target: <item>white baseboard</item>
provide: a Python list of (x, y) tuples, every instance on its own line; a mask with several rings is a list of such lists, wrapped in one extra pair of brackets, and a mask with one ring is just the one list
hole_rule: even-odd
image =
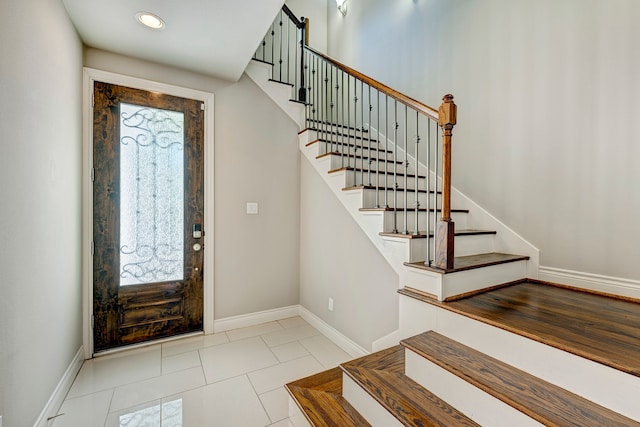
[(81, 367), (84, 360), (84, 350), (82, 345), (75, 355), (65, 372), (38, 418), (34, 424), (34, 427), (47, 427), (48, 425), (47, 421), (49, 417), (52, 417), (56, 415), (73, 383), (73, 382)]
[(354, 358), (361, 357), (371, 353), (331, 326), (307, 309), (301, 306), (300, 305), (299, 312), (300, 316), (311, 325)]
[(376, 352), (381, 350), (395, 346), (399, 344), (400, 331), (398, 329), (376, 340), (372, 344), (372, 351)]
[(317, 316), (307, 309), (299, 305), (292, 306), (241, 315), (215, 320), (214, 328), (215, 332), (222, 332), (234, 329), (254, 326), (263, 323), (280, 320), (296, 316), (300, 316), (312, 326), (353, 357), (360, 357), (371, 353), (325, 322)]
[(541, 266), (539, 270), (539, 280), (557, 283), (593, 291), (616, 295), (629, 298), (640, 299), (640, 281), (594, 274)]
[(294, 317), (299, 315), (299, 305), (285, 307), (242, 315), (235, 316), (214, 320), (214, 332), (222, 332), (234, 329), (252, 326), (268, 322), (285, 319), (285, 318)]

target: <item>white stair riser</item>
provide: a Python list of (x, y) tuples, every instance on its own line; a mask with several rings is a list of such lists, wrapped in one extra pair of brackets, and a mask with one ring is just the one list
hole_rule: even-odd
[[(402, 230), (405, 229), (404, 225), (405, 223), (404, 212), (386, 211), (382, 213), (385, 215), (384, 230), (386, 232), (390, 232), (394, 227), (393, 218), (396, 217), (396, 224), (397, 228)], [(432, 211), (428, 223), (427, 222), (427, 212), (418, 212), (418, 227), (419, 231), (423, 231), (427, 229), (433, 231), (433, 222), (434, 214)], [(455, 224), (455, 229), (467, 229), (467, 214), (460, 212), (452, 212), (451, 217)], [(416, 215), (415, 211), (407, 211), (407, 225), (409, 230), (413, 231), (416, 229), (415, 222)], [(435, 215), (438, 220), (441, 214), (440, 212), (436, 212)]]
[(398, 173), (405, 173), (405, 168), (401, 163), (397, 163), (395, 169), (393, 162), (373, 158), (371, 160), (367, 158), (363, 159), (360, 157), (351, 157), (336, 155), (331, 155), (332, 161), (332, 169), (336, 169), (346, 167), (361, 168), (375, 170), (381, 170), (393, 173), (394, 171)]
[(412, 298), (404, 295), (400, 295), (400, 329), (397, 336), (399, 340), (413, 336), (426, 330), (433, 330), (458, 342), (585, 398), (635, 420), (640, 420), (640, 407), (637, 403), (637, 397), (640, 393), (640, 378), (544, 344), (450, 311)]
[[(385, 202), (388, 206), (393, 208), (397, 207), (404, 208), (405, 204), (405, 192), (402, 190), (389, 190), (363, 189), (363, 208), (374, 208), (384, 206)], [(418, 202), (420, 207), (425, 208), (427, 207), (432, 208), (434, 204), (434, 193), (418, 192)], [(415, 208), (416, 202), (416, 192), (408, 190), (406, 193), (406, 206), (409, 208)], [(440, 206), (441, 195), (437, 193), (436, 197), (438, 206)]]
[(409, 350), (405, 350), (405, 365), (406, 375), (462, 412), (467, 416), (482, 425), (500, 427), (508, 427), (517, 426), (522, 427), (543, 425), (530, 417), (481, 390), (453, 374), (418, 355)]
[[(355, 130), (351, 128), (345, 129), (339, 126), (335, 125), (333, 127), (329, 126), (325, 127), (316, 125), (314, 122), (307, 122), (308, 132), (310, 140), (323, 139), (332, 139), (326, 135), (332, 135), (333, 138), (345, 138), (350, 139), (353, 141), (357, 140), (361, 146), (362, 145), (361, 140), (366, 141), (365, 145), (368, 145), (368, 140), (365, 138), (369, 138), (368, 132), (364, 132), (364, 135), (359, 129)], [(319, 126), (319, 130), (311, 129)], [(375, 139), (375, 134), (373, 138)]]
[[(492, 286), (497, 284), (506, 283), (526, 278), (527, 261), (514, 262), (489, 266), (483, 268), (461, 271), (443, 275), (433, 272), (416, 268), (409, 268), (399, 276), (402, 285), (435, 295), (439, 300)], [(464, 239), (456, 239), (456, 249), (460, 246), (459, 242), (464, 242)], [(476, 236), (464, 236), (468, 237), (478, 237)]]
[[(364, 171), (355, 171), (351, 170), (347, 171), (345, 185), (348, 186), (362, 185), (363, 183), (366, 185), (377, 185), (381, 187), (393, 187), (397, 180), (398, 185), (405, 188), (405, 183), (404, 176), (400, 175), (395, 176), (392, 174), (378, 173), (373, 169), (370, 171), (365, 169)], [(416, 179), (414, 176), (407, 177), (406, 189), (415, 189), (416, 187), (415, 183)], [(426, 190), (427, 187), (425, 178), (418, 178), (418, 190)]]
[(289, 396), (288, 399), (289, 403), (288, 404), (289, 409), (288, 413), (289, 415), (289, 419), (291, 423), (295, 427), (311, 427), (311, 425), (295, 402), (292, 397)]
[[(480, 234), (476, 235), (459, 235), (454, 237), (454, 256), (457, 257), (481, 254), (494, 252), (495, 234)], [(525, 277), (522, 275), (517, 278)]]
[(396, 426), (400, 427), (403, 425), (373, 398), (347, 375), (343, 373), (343, 396), (373, 427), (392, 427)]
[(462, 294), (487, 288), (498, 284), (507, 283), (526, 278), (527, 268), (527, 260), (494, 265), (476, 269), (462, 271), (445, 275), (443, 278), (443, 299)]
[(318, 154), (324, 154), (330, 152), (336, 152), (355, 155), (363, 155), (367, 156), (371, 153), (373, 157), (377, 157), (383, 159), (387, 158), (389, 160), (393, 160), (393, 153), (390, 153), (385, 150), (375, 141), (371, 141), (371, 148), (369, 148), (368, 141), (365, 140), (363, 145), (363, 141), (357, 140), (341, 142), (321, 140), (317, 142), (318, 146)]
[[(492, 251), (494, 240), (494, 235), (460, 235), (454, 237), (454, 256), (464, 256), (490, 252)], [(412, 239), (401, 237), (392, 237), (386, 236), (391, 239), (404, 240), (409, 241), (411, 258), (407, 262), (416, 262), (423, 261), (429, 258), (433, 260), (434, 256), (433, 251), (433, 239), (430, 239), (430, 254), (427, 249), (428, 240), (423, 238)], [(518, 278), (524, 277), (522, 274)]]

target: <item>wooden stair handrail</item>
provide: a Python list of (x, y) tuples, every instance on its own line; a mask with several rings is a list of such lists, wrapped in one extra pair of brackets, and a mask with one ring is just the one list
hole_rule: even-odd
[[(331, 64), (340, 70), (356, 78), (370, 87), (434, 121), (439, 125), (442, 130), (443, 147), (442, 154), (442, 216), (436, 225), (435, 241), (434, 266), (444, 270), (452, 270), (454, 266), (454, 247), (455, 225), (450, 216), (451, 182), (452, 131), (457, 121), (457, 107), (453, 100), (453, 95), (448, 94), (443, 97), (443, 102), (437, 110), (401, 93), (378, 81), (304, 44), (303, 49), (317, 56)], [(304, 89), (304, 83), (300, 90), (301, 100)], [(304, 78), (304, 71), (300, 75)]]
[(306, 45), (305, 49), (322, 58), (329, 62), (341, 70), (355, 77), (375, 89), (397, 101), (422, 114), (438, 122), (439, 115), (437, 110), (401, 93), (370, 77), (365, 75), (350, 67)]
[(303, 28), (305, 25), (305, 18), (303, 17), (299, 19), (291, 10), (286, 4), (282, 6), (282, 11), (288, 16), (290, 20), (296, 24), (297, 28)]

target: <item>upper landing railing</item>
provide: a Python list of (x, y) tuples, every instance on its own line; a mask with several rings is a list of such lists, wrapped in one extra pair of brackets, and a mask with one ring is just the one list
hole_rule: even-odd
[(426, 239), (425, 264), (447, 270), (453, 268), (454, 228), (450, 203), (451, 197), (451, 151), (452, 131), (456, 121), (456, 106), (451, 95), (444, 95), (442, 105), (436, 110), (385, 85), (315, 50), (308, 46), (309, 20), (304, 18), (298, 19), (285, 4), (279, 13), (252, 58), (272, 65), (272, 80), (292, 86), (292, 101), (303, 102), (306, 107), (306, 128), (315, 131), (325, 153), (341, 153), (339, 164), (334, 166), (347, 170), (351, 186), (364, 188), (367, 193), (364, 198), (365, 209), (377, 209), (393, 212), (383, 234)]

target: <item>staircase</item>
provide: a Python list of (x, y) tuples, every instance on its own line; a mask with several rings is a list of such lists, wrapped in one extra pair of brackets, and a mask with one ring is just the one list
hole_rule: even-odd
[[(399, 290), (406, 305), (401, 315), (421, 325), (426, 331), (404, 339), (397, 345), (343, 364), (338, 368), (288, 384), (287, 388), (291, 396), (290, 413), (294, 425), (331, 426), (455, 426), (472, 425), (495, 426), (640, 426), (640, 408), (636, 402), (640, 385), (640, 329), (640, 305), (635, 301), (628, 301), (531, 280), (525, 280), (451, 302), (443, 302), (407, 288)], [(339, 402), (339, 405), (326, 405), (326, 401)]]
[[(438, 148), (421, 160), (417, 137), (412, 150), (408, 134), (411, 126), (431, 140), (429, 127), (409, 123), (409, 110), (391, 110), (385, 98), (384, 115), (394, 114), (395, 128), (372, 116), (381, 112), (380, 99), (363, 88), (376, 82), (338, 63), (323, 68), (324, 56), (304, 46), (307, 63), (300, 83), (281, 82), (282, 61), (256, 57), (245, 71), (300, 127), (299, 146), (303, 155), (399, 277), (399, 330), (375, 342), (372, 348), (381, 350), (321, 373), (286, 385), (291, 396), (290, 417), (294, 425), (331, 426), (452, 426), (456, 425), (517, 426), (541, 425), (574, 426), (640, 426), (640, 405), (636, 405), (640, 387), (640, 305), (632, 302), (596, 295), (537, 281), (539, 251), (453, 187), (448, 193), (444, 165), (437, 161)], [(347, 91), (347, 103), (340, 108), (339, 88), (345, 84), (339, 72), (357, 73), (354, 92)], [(452, 239), (453, 257), (444, 265), (437, 260), (443, 235)], [(455, 223), (451, 237), (441, 227), (440, 215)], [(355, 119), (344, 120), (353, 105)], [(410, 107), (416, 101), (400, 97)], [(296, 95), (306, 93), (301, 103)], [(331, 104), (318, 107), (321, 100)], [(367, 101), (369, 108), (358, 107)]]

